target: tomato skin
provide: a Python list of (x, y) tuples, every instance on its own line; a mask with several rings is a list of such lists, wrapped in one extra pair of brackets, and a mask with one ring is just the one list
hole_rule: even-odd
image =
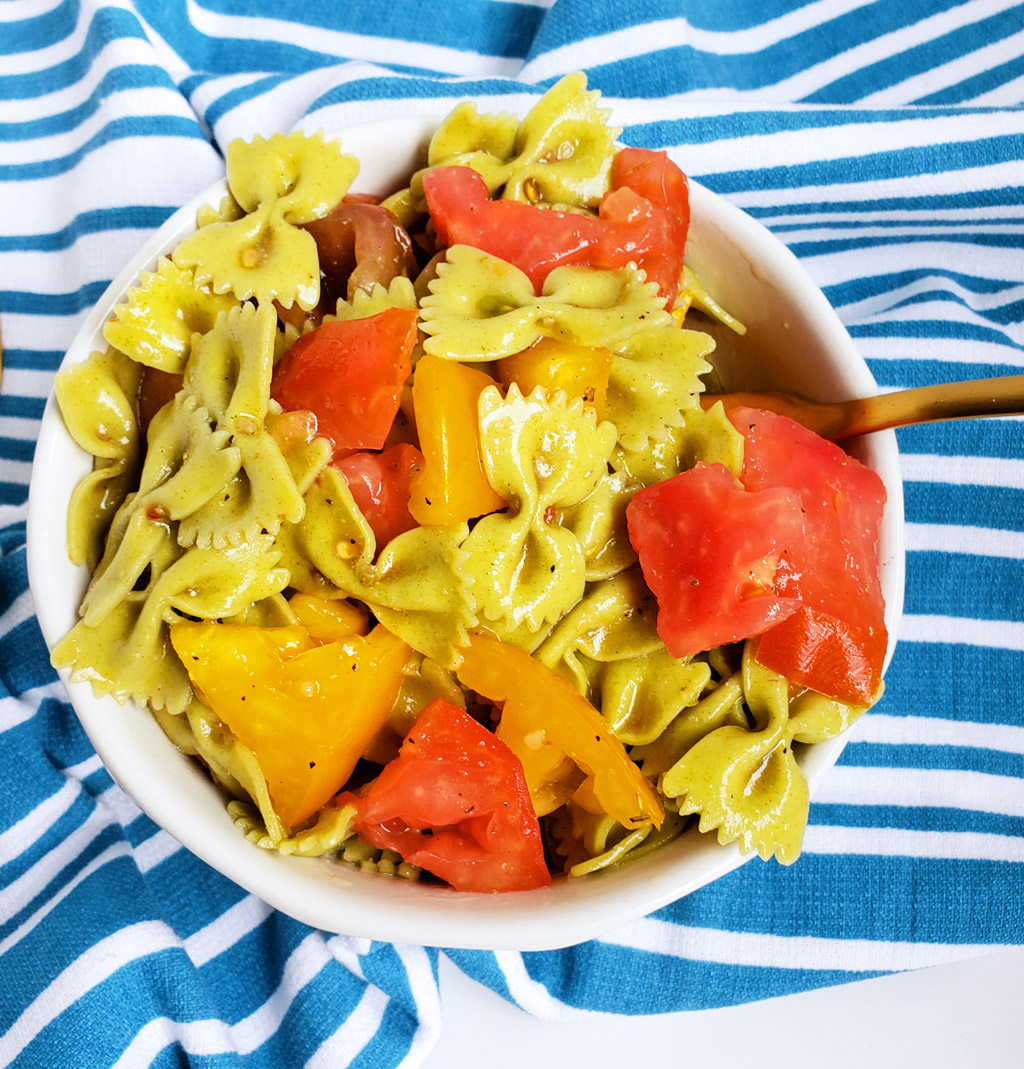
[(787, 547), (803, 539), (799, 498), (784, 487), (749, 493), (722, 464), (702, 464), (637, 492), (626, 511), (630, 541), (638, 555), (645, 580), (659, 601), (658, 632), (673, 657), (683, 657), (758, 634), (794, 613), (801, 603), (791, 596), (779, 596), (774, 589), (776, 562)]
[(457, 706), (437, 697), (424, 708), (403, 742), (398, 757), (387, 764), (362, 798), (347, 792), (338, 796), (338, 805), (354, 803), (358, 811), (354, 829), (365, 840), (380, 848), (396, 850), (404, 859), (442, 878), (458, 891), (497, 892), (533, 889), (550, 885), (551, 877), (544, 860), (539, 824), (531, 804), (521, 765), (506, 745)]
[(866, 706), (877, 697), (887, 644), (882, 593), (879, 580), (878, 532), (886, 497), (884, 485), (876, 472), (788, 417), (761, 410), (737, 408), (728, 415), (746, 441), (742, 484), (753, 491), (785, 485), (799, 494), (807, 538), (789, 548), (780, 558), (776, 582), (781, 595), (801, 598), (801, 611), (760, 638), (757, 659), (794, 682), (843, 701)]
[(604, 196), (597, 217), (545, 208), (512, 200), (490, 200), (486, 181), (469, 167), (448, 166), (431, 169), (424, 176), (424, 189), (430, 215), (444, 245), (469, 244), (513, 264), (525, 273), (539, 293), (548, 274), (558, 266), (575, 265), (617, 270), (632, 261), (647, 272), (648, 281), (656, 281), (669, 309), (677, 296), (684, 252), (685, 226), (681, 231), (674, 213), (625, 185)]
[(384, 444), (400, 404), (402, 388), (411, 371), (410, 356), (417, 340), (416, 309), (392, 308), (363, 319), (329, 321), (300, 338), (280, 360), (273, 374), (271, 394), (287, 410), (304, 409), (315, 413), (318, 433), (332, 440), (335, 460), (362, 449), (380, 449)]
[(399, 443), (380, 452), (359, 451), (336, 461), (335, 465), (344, 474), (356, 503), (373, 530), (378, 551), (396, 536), (419, 525), (409, 512), (409, 487), (412, 476), (423, 464), (423, 454), (409, 443)]

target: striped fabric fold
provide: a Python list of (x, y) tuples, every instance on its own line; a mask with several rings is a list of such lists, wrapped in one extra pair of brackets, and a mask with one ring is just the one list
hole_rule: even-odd
[[(790, 247), (831, 301), (883, 389), (1017, 372), (1024, 368), (1024, 6), (1005, 0), (764, 0), (638, 0), (626, 5), (574, 0), (424, 0), (316, 5), (288, 0), (5, 0), (0, 5), (0, 329), (4, 343), (0, 424), (0, 1067), (191, 1065), (204, 1067), (417, 1066), (442, 1028), (437, 987), (438, 951), (327, 935), (291, 920), (205, 866), (140, 812), (111, 779), (86, 738), (51, 667), (36, 620), (25, 568), (25, 508), (35, 440), (54, 374), (80, 322), (122, 265), (176, 208), (223, 175), (222, 149), (232, 138), (295, 128), (335, 130), (384, 116), (445, 114), (459, 98), (477, 96), (485, 109), (522, 111), (561, 74), (583, 68), (630, 144), (665, 149), (691, 176), (756, 217)], [(916, 427), (899, 433), (906, 499), (907, 579), (905, 617), (882, 703), (854, 728), (850, 743), (813, 801), (803, 857), (791, 869), (755, 861), (677, 903), (577, 948), (541, 953), (446, 951), (461, 969), (532, 1014), (554, 1018), (588, 1010), (636, 1014), (728, 1005), (970, 957), (1024, 940), (1024, 484), (1024, 422), (1005, 418)]]

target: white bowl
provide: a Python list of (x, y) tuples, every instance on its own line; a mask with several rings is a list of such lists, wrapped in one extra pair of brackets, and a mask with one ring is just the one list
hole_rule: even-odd
[[(622, 869), (573, 880), (558, 880), (550, 889), (478, 896), (366, 873), (340, 863), (284, 856), (250, 845), (229, 819), (222, 796), (196, 763), (180, 754), (145, 709), (94, 697), (90, 685), (67, 682), (68, 691), (84, 729), (116, 782), (154, 821), (211, 866), (278, 909), (323, 930), (395, 942), (480, 949), (542, 950), (578, 943), (659, 908), (711, 882), (747, 860), (735, 846), (721, 847), (714, 836), (691, 830), (655, 854)], [(691, 184), (692, 217), (687, 259), (710, 293), (749, 327), (745, 338), (712, 328), (719, 342), (716, 359), (726, 387), (779, 388), (830, 400), (876, 392), (876, 383), (831, 307), (790, 252), (760, 224), (695, 182)], [(91, 459), (70, 439), (51, 395), (43, 418), (30, 488), (28, 530), (29, 577), (43, 634), (51, 647), (72, 627), (89, 575), (68, 560), (65, 531), (69, 498), (78, 480), (91, 469)], [(362, 170), (354, 189), (384, 194), (398, 188), (422, 158), (436, 119), (395, 119), (341, 130), (344, 149), (360, 158)], [(104, 345), (101, 326), (132, 284), (193, 229), (198, 206), (219, 203), (227, 187), (220, 182), (168, 219), (107, 289), (82, 326), (63, 362), (76, 363)], [(857, 442), (853, 451), (881, 475), (888, 492), (880, 545), (891, 654), (901, 610), (903, 584), (902, 495), (895, 436), (888, 431)], [(799, 758), (813, 790), (846, 745), (844, 737), (804, 749)]]

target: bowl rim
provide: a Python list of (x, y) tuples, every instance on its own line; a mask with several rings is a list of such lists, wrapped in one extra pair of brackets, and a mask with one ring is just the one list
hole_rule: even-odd
[[(87, 682), (72, 683), (65, 669), (58, 672), (81, 724), (111, 776), (147, 816), (205, 862), (236, 883), (292, 917), (326, 931), (393, 942), (487, 950), (551, 950), (582, 942), (662, 907), (725, 875), (754, 856), (741, 854), (735, 843), (721, 846), (714, 835), (689, 832), (683, 857), (666, 847), (632, 865), (535, 891), (482, 895), (379, 877), (315, 858), (286, 857), (251, 845), (228, 817), (223, 796), (199, 768), (176, 749), (147, 709), (94, 696)], [(44, 410), (30, 480), (27, 528), (27, 570), (40, 626), (49, 649), (65, 634), (76, 616), (79, 598), (54, 596), (72, 572), (83, 578), (66, 560), (66, 489), (69, 459), (87, 457), (66, 431), (51, 388)], [(823, 334), (828, 351), (838, 354), (844, 390), (871, 392), (878, 386), (834, 310), (793, 253), (759, 222), (691, 178), (691, 209), (697, 231), (705, 220), (788, 279), (787, 287)], [(203, 205), (217, 205), (228, 190), (223, 178), (189, 200), (154, 232), (108, 286), (83, 321), (60, 366), (64, 367), (103, 347), (102, 325), (130, 287), (195, 226), (196, 211)], [(902, 609), (904, 561), (901, 484), (895, 433), (875, 434), (865, 448), (887, 487), (883, 575), (890, 640), (886, 663), (891, 659)], [(356, 124), (331, 133), (361, 160), (361, 174), (352, 188), (380, 192), (380, 177), (352, 144), (390, 139), (412, 160), (441, 119), (437, 116), (413, 116)], [(849, 732), (806, 749), (800, 761), (812, 792), (850, 739)], [(177, 760), (168, 778), (151, 772)], [(354, 884), (369, 888), (368, 893), (345, 894)], [(217, 818), (211, 802), (216, 801), (223, 816)]]

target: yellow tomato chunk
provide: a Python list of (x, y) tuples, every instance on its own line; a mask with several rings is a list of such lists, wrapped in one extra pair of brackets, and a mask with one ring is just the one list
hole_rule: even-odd
[(171, 640), (200, 697), (254, 755), (267, 781), (271, 799), (281, 820), (292, 829), (310, 818), (345, 785), (363, 751), (388, 718), (400, 686), (409, 648), (379, 624), (365, 637), (353, 635), (317, 646), (302, 626), (264, 628), (247, 625), (181, 621), (171, 628)]

